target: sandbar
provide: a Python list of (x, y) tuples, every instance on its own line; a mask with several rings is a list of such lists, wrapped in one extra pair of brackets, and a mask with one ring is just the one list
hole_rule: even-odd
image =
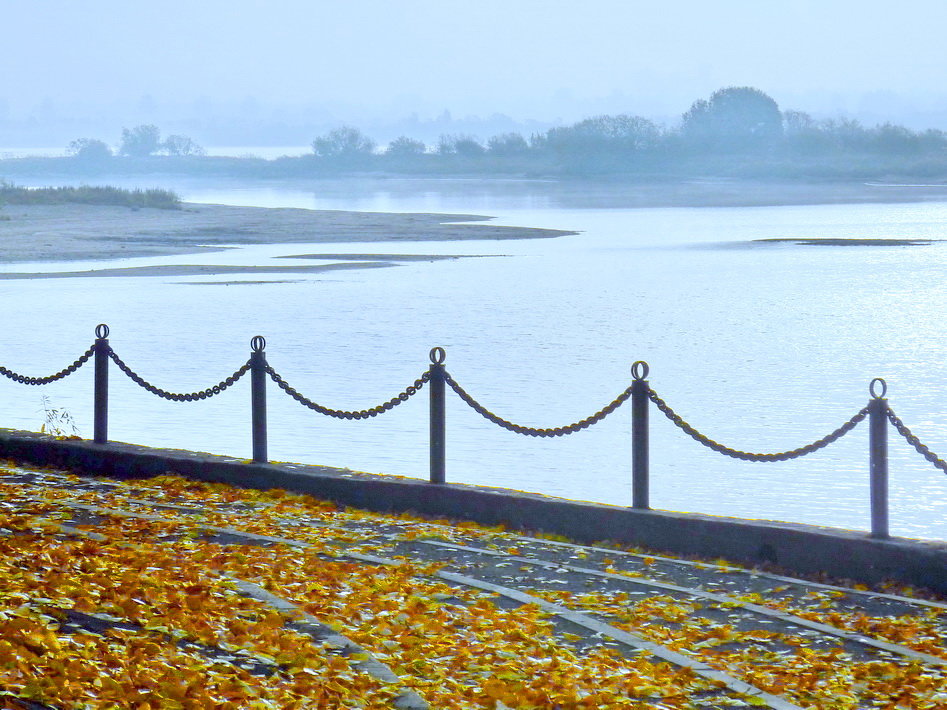
[(490, 217), (470, 214), (384, 213), (284, 208), (241, 207), (186, 203), (181, 210), (85, 205), (11, 205), (0, 210), (0, 242), (4, 263), (118, 259), (132, 257), (175, 255), (219, 250), (235, 245), (302, 243), (391, 242), (493, 240), (548, 238), (577, 234), (571, 231), (503, 226), (489, 223)]
[(861, 246), (929, 246), (935, 242), (944, 241), (939, 239), (886, 238), (768, 238), (752, 240), (754, 244), (790, 244), (798, 246), (838, 246), (842, 247)]
[(273, 258), (288, 259), (322, 260), (341, 261), (368, 261), (407, 262), (453, 260), (468, 258), (477, 258), (494, 257), (499, 255), (448, 255), (426, 254), (362, 254), (352, 253), (348, 254), (330, 253), (316, 253), (312, 254), (282, 255)]
[(175, 264), (132, 267), (121, 267), (58, 272), (0, 272), (0, 280), (32, 279), (125, 277), (166, 276), (164, 277), (220, 275), (224, 274), (247, 275), (273, 274), (277, 275), (308, 274), (350, 269), (381, 268), (395, 266), (393, 262), (375, 261), (368, 262), (338, 263), (319, 265), (281, 266), (189, 265), (179, 265)]

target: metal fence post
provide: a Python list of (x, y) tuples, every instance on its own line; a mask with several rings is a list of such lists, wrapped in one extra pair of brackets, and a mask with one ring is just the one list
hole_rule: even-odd
[(108, 364), (110, 347), (108, 339), (109, 327), (105, 324), (98, 324), (95, 329), (96, 339), (94, 347), (94, 411), (93, 442), (99, 444), (105, 444), (108, 440)]
[(649, 509), (649, 439), (648, 412), (650, 387), (647, 380), (649, 365), (643, 361), (638, 361), (633, 364), (631, 371), (634, 379), (632, 385), (632, 448), (633, 498), (632, 507), (639, 509)]
[(445, 447), (446, 439), (445, 416), (445, 372), (444, 363), (446, 356), (445, 350), (440, 347), (433, 347), (429, 355), (432, 364), (429, 369), (430, 407), (430, 483), (444, 484), (446, 480), (446, 470)]
[(265, 389), (266, 377), (265, 339), (258, 335), (251, 339), (250, 371), (251, 379), (252, 454), (253, 462), (268, 463), (267, 439), (266, 393)]
[[(871, 381), (869, 389), (872, 397), (868, 404), (869, 410), (870, 481), (871, 537), (884, 539), (889, 537), (888, 495), (888, 462), (887, 419), (888, 403), (885, 397), (887, 389), (886, 382), (880, 378), (876, 378)], [(875, 392), (876, 385), (880, 385), (880, 393)]]

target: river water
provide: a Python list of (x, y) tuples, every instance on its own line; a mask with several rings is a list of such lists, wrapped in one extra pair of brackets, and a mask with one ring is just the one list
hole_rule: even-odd
[[(332, 408), (360, 408), (374, 405), (400, 391), (426, 369), (431, 346), (445, 346), (449, 371), (467, 390), (500, 416), (530, 426), (557, 426), (583, 418), (604, 406), (629, 384), (631, 362), (647, 360), (652, 387), (689, 422), (722, 444), (750, 451), (789, 450), (825, 435), (865, 405), (871, 378), (885, 377), (891, 406), (935, 451), (947, 453), (947, 374), (943, 328), (947, 311), (947, 242), (922, 246), (834, 247), (752, 242), (769, 238), (947, 238), (947, 194), (943, 202), (723, 208), (623, 208), (620, 187), (572, 188), (537, 181), (329, 180), (304, 189), (291, 185), (213, 184), (168, 179), (162, 184), (197, 202), (379, 211), (457, 212), (492, 215), (497, 223), (581, 231), (577, 236), (543, 240), (255, 246), (208, 254), (94, 264), (205, 263), (262, 264), (277, 256), (320, 252), (479, 255), (472, 258), (290, 277), (175, 277), (0, 281), (7, 332), (2, 364), (34, 376), (60, 369), (91, 342), (95, 323), (110, 324), (112, 346), (131, 366), (157, 385), (180, 392), (210, 386), (245, 361), (251, 335), (266, 335), (268, 360), (301, 393)], [(868, 444), (866, 423), (830, 447), (790, 463), (749, 463), (726, 458), (697, 444), (651, 408), (651, 503), (656, 508), (864, 529), (868, 526)], [(563, 439), (531, 439), (500, 429), (448, 395), (448, 479), (624, 505), (630, 504), (630, 407), (626, 405), (597, 426)], [(426, 392), (383, 416), (367, 421), (338, 421), (310, 413), (271, 386), (269, 397), (270, 455), (273, 460), (308, 462), (423, 478), (427, 469)], [(210, 401), (178, 404), (157, 399), (112, 370), (110, 433), (115, 440), (250, 456), (248, 382)], [(891, 429), (891, 526), (893, 534), (947, 540), (947, 476), (924, 461)], [(91, 368), (41, 390), (0, 381), (5, 426), (37, 430), (44, 418), (41, 396), (73, 415), (83, 436), (91, 436)], [(66, 271), (91, 265), (54, 265)]]

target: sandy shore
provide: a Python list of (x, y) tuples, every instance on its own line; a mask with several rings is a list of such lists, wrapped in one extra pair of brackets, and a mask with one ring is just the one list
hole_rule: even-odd
[(476, 215), (379, 213), (187, 204), (183, 210), (135, 209), (90, 205), (9, 206), (0, 211), (0, 239), (4, 263), (86, 260), (106, 260), (133, 257), (185, 254), (220, 249), (227, 245), (310, 243), (445, 241), (484, 239), (496, 240), (557, 237), (575, 233), (557, 230), (498, 226), (488, 223), (489, 217)]
[(334, 263), (322, 265), (287, 266), (243, 266), (221, 265), (160, 265), (136, 267), (123, 267), (76, 271), (54, 272), (28, 272), (0, 273), (0, 280), (34, 279), (39, 278), (127, 277), (132, 276), (197, 276), (220, 275), (265, 275), (288, 276), (349, 269), (380, 268), (394, 265), (393, 261), (367, 261), (358, 263)]

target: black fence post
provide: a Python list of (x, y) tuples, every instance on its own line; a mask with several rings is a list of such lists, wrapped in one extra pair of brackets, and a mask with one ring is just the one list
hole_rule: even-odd
[(252, 454), (253, 461), (259, 463), (268, 463), (267, 437), (266, 393), (265, 389), (266, 377), (265, 339), (258, 335), (251, 339), (250, 371), (251, 379)]
[(445, 372), (444, 363), (446, 356), (445, 350), (440, 347), (433, 347), (429, 355), (432, 364), (429, 369), (430, 403), (430, 470), (429, 474), (431, 483), (442, 484), (446, 482), (446, 467), (445, 448), (446, 438), (445, 415)]
[[(887, 419), (888, 403), (885, 397), (887, 389), (886, 382), (880, 378), (874, 378), (869, 387), (872, 398), (869, 402), (870, 488), (871, 528), (870, 537), (884, 539), (889, 538), (888, 491), (888, 462)], [(880, 394), (875, 391), (876, 384), (881, 386)]]
[(634, 379), (632, 385), (632, 420), (633, 508), (640, 509), (649, 509), (649, 439), (648, 412), (650, 387), (647, 380), (649, 365), (643, 361), (638, 361), (633, 364), (631, 371)]
[(100, 324), (95, 327), (96, 340), (94, 346), (94, 412), (93, 443), (104, 444), (108, 442), (108, 364), (110, 348), (108, 339), (109, 327), (105, 324)]

